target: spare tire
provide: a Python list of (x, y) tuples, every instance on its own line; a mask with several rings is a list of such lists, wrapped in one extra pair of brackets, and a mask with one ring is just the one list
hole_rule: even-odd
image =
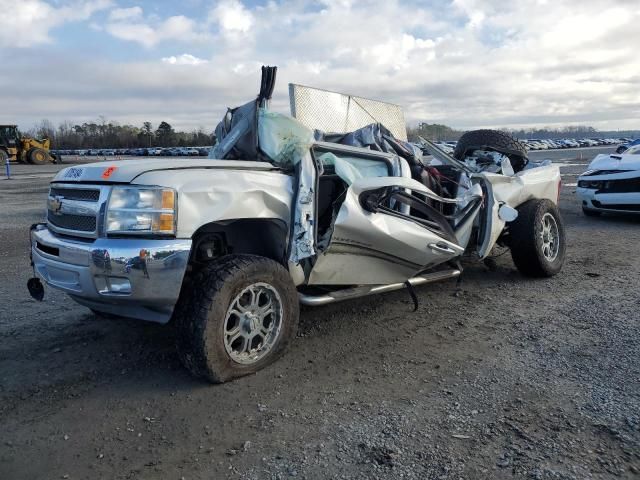
[(461, 136), (457, 143), (454, 153), (454, 157), (462, 162), (466, 156), (470, 156), (477, 150), (494, 151), (503, 154), (509, 158), (515, 172), (521, 171), (528, 164), (528, 156), (526, 146), (509, 134), (501, 131), (485, 129), (470, 131)]

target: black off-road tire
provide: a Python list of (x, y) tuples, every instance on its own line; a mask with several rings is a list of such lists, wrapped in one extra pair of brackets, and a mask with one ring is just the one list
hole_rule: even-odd
[(585, 216), (592, 217), (597, 217), (601, 216), (602, 212), (595, 210), (590, 209), (583, 207), (582, 208), (583, 213)]
[[(282, 265), (268, 258), (252, 255), (227, 255), (209, 264), (193, 277), (188, 291), (182, 294), (173, 318), (176, 326), (178, 354), (183, 365), (194, 375), (214, 383), (221, 383), (239, 377), (254, 373), (281, 357), (296, 334), (299, 320), (299, 304), (297, 292), (289, 273)], [(258, 282), (263, 282), (275, 288), (279, 295), (282, 303), (282, 313), (280, 333), (270, 350), (265, 356), (254, 363), (248, 364), (236, 363), (227, 352), (224, 342), (225, 317), (232, 301), (247, 287)]]
[(51, 158), (46, 150), (39, 148), (32, 148), (28, 153), (27, 158), (29, 163), (37, 165), (43, 165), (51, 162)]
[(525, 145), (506, 132), (487, 129), (469, 131), (461, 136), (456, 145), (454, 152), (454, 157), (461, 161), (467, 156), (472, 155), (475, 150), (480, 150), (495, 151), (506, 155), (510, 160), (513, 168), (515, 172), (521, 171), (528, 164), (528, 153)]
[[(509, 224), (509, 244), (513, 261), (520, 272), (524, 275), (530, 277), (551, 277), (560, 272), (564, 262), (566, 251), (566, 237), (563, 222), (556, 205), (548, 199), (542, 200), (530, 200), (518, 207), (518, 218)], [(557, 228), (559, 245), (556, 257), (551, 261), (543, 254), (543, 238), (542, 233), (543, 219), (546, 214), (550, 214), (556, 222)]]

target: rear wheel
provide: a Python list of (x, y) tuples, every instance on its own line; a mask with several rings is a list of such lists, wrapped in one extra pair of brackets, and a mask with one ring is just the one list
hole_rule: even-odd
[(29, 163), (39, 165), (45, 164), (50, 162), (51, 160), (48, 152), (41, 148), (34, 148), (29, 151), (27, 156)]
[(510, 247), (513, 260), (519, 271), (524, 275), (532, 277), (550, 277), (560, 272), (565, 259), (566, 245), (564, 226), (557, 207), (553, 202), (546, 200), (531, 200), (521, 205), (518, 209), (518, 216), (515, 221), (509, 224)]
[(215, 383), (219, 383), (256, 372), (274, 361), (281, 356), (296, 333), (299, 315), (299, 308), (297, 292), (288, 272), (278, 263), (267, 258), (250, 255), (229, 255), (209, 264), (193, 278), (189, 291), (181, 298), (174, 317), (178, 334), (177, 346), (181, 361), (191, 373)]
[(461, 161), (467, 156), (473, 155), (473, 151), (480, 150), (496, 151), (508, 157), (515, 172), (522, 170), (528, 164), (528, 156), (526, 146), (506, 132), (487, 129), (469, 131), (461, 136), (456, 145), (454, 152), (454, 157)]

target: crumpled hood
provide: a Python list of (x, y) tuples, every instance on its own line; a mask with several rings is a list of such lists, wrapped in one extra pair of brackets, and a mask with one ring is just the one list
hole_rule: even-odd
[(262, 171), (277, 170), (272, 164), (265, 162), (234, 160), (223, 160), (204, 158), (199, 159), (189, 158), (164, 158), (156, 159), (143, 157), (138, 159), (115, 161), (106, 161), (68, 167), (58, 172), (53, 181), (58, 182), (87, 182), (130, 183), (141, 174), (153, 171), (165, 170), (200, 169), (224, 169)]
[(588, 165), (588, 170), (619, 170), (623, 171), (627, 170), (640, 170), (640, 155), (608, 154), (600, 154), (594, 158), (594, 160)]

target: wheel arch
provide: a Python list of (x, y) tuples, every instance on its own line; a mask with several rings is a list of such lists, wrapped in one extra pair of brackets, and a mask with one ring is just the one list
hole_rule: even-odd
[(228, 254), (246, 254), (257, 255), (269, 258), (285, 266), (286, 264), (289, 230), (287, 224), (280, 218), (240, 218), (211, 222), (203, 225), (196, 230), (192, 236), (192, 245), (190, 257), (190, 264), (202, 264)]

